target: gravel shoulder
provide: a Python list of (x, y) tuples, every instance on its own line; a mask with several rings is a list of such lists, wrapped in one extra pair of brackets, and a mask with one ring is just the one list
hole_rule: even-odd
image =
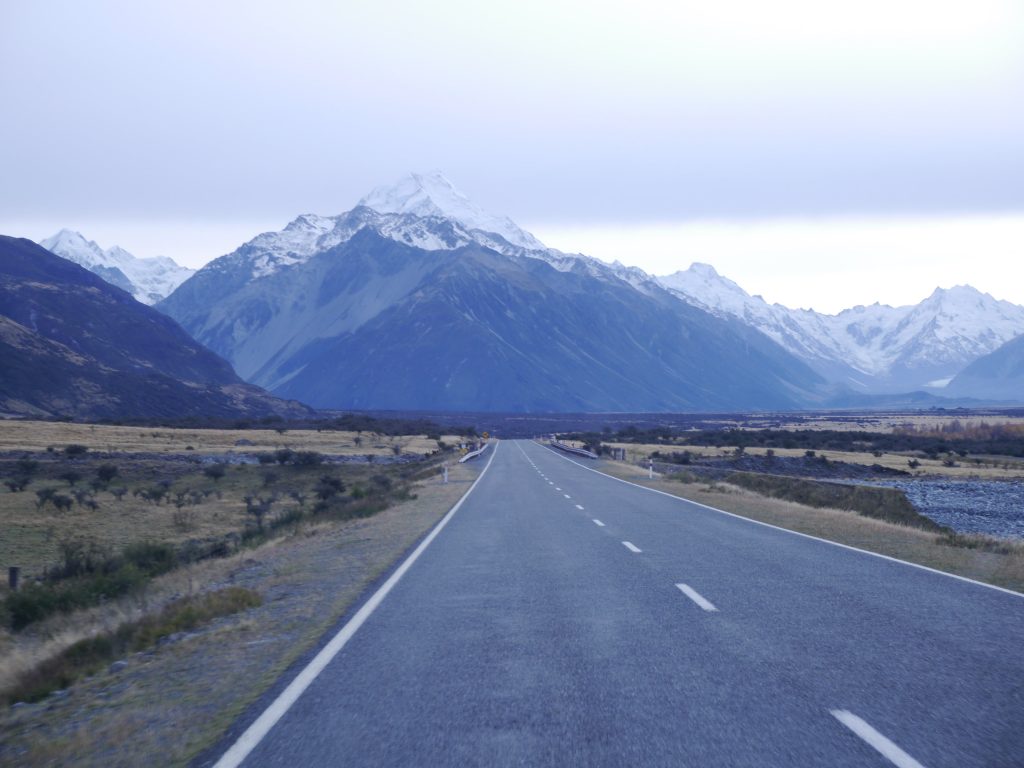
[(239, 715), (277, 681), (290, 665), (309, 651), (375, 581), (423, 536), (469, 488), (483, 464), (453, 466), (447, 486), (432, 478), (413, 487), (417, 498), (402, 502), (370, 518), (343, 523), (302, 525), (295, 534), (227, 559), (200, 564), (188, 578), (200, 591), (235, 585), (257, 590), (264, 598), (263, 605), (240, 614), (220, 619), (193, 633), (167, 638), (157, 647), (114, 663), (110, 668), (40, 702), (16, 705), (0, 713), (0, 766), (92, 766), (185, 765), (215, 743)]

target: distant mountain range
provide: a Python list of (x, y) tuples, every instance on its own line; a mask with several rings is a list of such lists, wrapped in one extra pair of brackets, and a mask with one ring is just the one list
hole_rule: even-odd
[(386, 408), (500, 410), (679, 410), (737, 408), (793, 408), (823, 396), (825, 381), (802, 362), (763, 335), (732, 318), (719, 317), (679, 300), (643, 272), (549, 249), (510, 221), (481, 212), (439, 174), (409, 176), (393, 187), (375, 190), (350, 211), (334, 217), (300, 216), (280, 232), (262, 234), (230, 254), (211, 262), (158, 305), (203, 343), (231, 361), (242, 376), (281, 395), (326, 408)]
[(132, 296), (82, 267), (53, 254), (29, 240), (0, 235), (0, 415), (41, 417), (64, 416), (84, 419), (169, 417), (307, 416), (311, 411), (298, 403), (286, 403), (239, 379), (228, 363), (198, 343), (170, 318), (136, 301)]
[(138, 258), (117, 245), (104, 250), (94, 242), (87, 240), (79, 232), (63, 229), (56, 234), (39, 242), (44, 248), (64, 258), (79, 264), (114, 285), (130, 293), (140, 302), (151, 305), (163, 299), (195, 272), (190, 269), (180, 266), (168, 257)]
[[(758, 296), (750, 296), (734, 282), (717, 274), (713, 267), (700, 263), (658, 280), (684, 300), (720, 315), (735, 317), (761, 331), (812, 366), (826, 378), (860, 392), (881, 394), (922, 390), (944, 395), (946, 385), (970, 363), (1024, 333), (1024, 307), (998, 300), (971, 287), (937, 288), (929, 297), (917, 305), (894, 307), (878, 304), (850, 308), (834, 316), (768, 303)], [(962, 387), (959, 395), (986, 396)]]
[[(230, 362), (244, 379), (278, 394), (324, 408), (541, 411), (738, 410), (943, 404), (937, 396), (1024, 401), (1013, 377), (1014, 339), (1024, 333), (1024, 307), (997, 300), (968, 286), (937, 290), (920, 304), (905, 307), (859, 306), (833, 316), (766, 303), (703, 263), (666, 277), (654, 277), (639, 269), (551, 249), (509, 219), (484, 212), (440, 174), (414, 174), (365, 195), (353, 209), (336, 216), (301, 215), (280, 231), (263, 233), (187, 278), (155, 307), (178, 321), (193, 337)], [(146, 272), (116, 249), (103, 251), (77, 234), (64, 231), (44, 242), (117, 284), (121, 277), (152, 300), (187, 271), (177, 267)], [(991, 354), (996, 362), (968, 371)]]

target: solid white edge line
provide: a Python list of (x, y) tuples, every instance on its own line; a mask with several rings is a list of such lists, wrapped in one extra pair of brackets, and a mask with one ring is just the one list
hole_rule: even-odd
[(386, 581), (277, 697), (220, 758), (213, 768), (237, 768), (323, 670), (355, 634), (398, 582), (452, 518), (482, 479), (491, 465), (498, 450), (497, 442), (489, 460), (476, 480), (452, 508), (434, 527), (427, 536)]
[(551, 449), (546, 449), (559, 458), (606, 478), (689, 504), (693, 505), (749, 523), (773, 529), (804, 538), (900, 564), (979, 586), (1020, 598), (1024, 598), (1024, 593), (1018, 592), (1005, 588), (890, 556), (841, 543), (745, 517), (662, 491), (625, 480), (583, 465)]
[(593, 519), (593, 521), (597, 526), (601, 527), (605, 527), (604, 523), (598, 519)]
[(872, 726), (856, 715), (846, 710), (830, 710), (831, 714), (841, 723), (882, 755), (892, 763), (899, 768), (925, 768), (922, 764), (908, 754), (892, 741), (876, 730)]
[(640, 553), (643, 551), (635, 545), (628, 541), (622, 541), (621, 543), (629, 550), (634, 553)]
[(706, 611), (711, 612), (718, 611), (717, 607), (685, 583), (674, 584), (680, 591), (701, 608)]

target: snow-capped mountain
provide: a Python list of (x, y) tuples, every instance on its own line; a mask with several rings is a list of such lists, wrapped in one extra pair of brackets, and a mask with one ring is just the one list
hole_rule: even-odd
[(362, 198), (357, 205), (370, 208), (380, 213), (413, 214), (418, 217), (443, 217), (459, 223), (468, 229), (499, 235), (510, 244), (529, 250), (545, 250), (545, 246), (531, 234), (521, 229), (510, 218), (495, 216), (481, 209), (462, 193), (439, 171), (426, 174), (412, 173), (392, 185), (378, 187)]
[(643, 271), (551, 249), (507, 219), (483, 212), (440, 175), (412, 175), (389, 188), (376, 189), (351, 210), (336, 216), (302, 215), (278, 232), (264, 233), (207, 265), (158, 305), (204, 344), (228, 358), (245, 379), (319, 407), (471, 409), (484, 410), (632, 410), (794, 407), (819, 395), (824, 382), (809, 367), (763, 335), (730, 318), (717, 317), (676, 298)]
[(354, 209), (335, 216), (301, 214), (280, 231), (260, 234), (234, 252), (207, 265), (218, 270), (233, 272), (235, 281), (269, 277), (280, 269), (304, 263), (315, 254), (346, 242), (365, 227), (388, 239), (425, 250), (452, 250), (476, 244), (509, 256), (544, 260), (559, 271), (585, 272), (593, 276), (614, 276), (646, 291), (658, 286), (656, 280), (638, 268), (625, 266), (617, 262), (611, 264), (580, 254), (569, 254), (550, 248), (507, 218), (487, 213), (473, 203), (441, 174), (411, 173), (390, 186), (377, 188), (362, 198)]
[(88, 240), (76, 231), (63, 229), (55, 235), (40, 241), (40, 245), (55, 254), (76, 263), (131, 294), (142, 303), (152, 305), (166, 297), (196, 271), (181, 266), (168, 257), (138, 258), (116, 245), (104, 250), (93, 241)]
[(684, 271), (658, 278), (663, 285), (684, 300), (718, 314), (734, 316), (762, 332), (809, 363), (828, 378), (866, 392), (895, 392), (927, 388), (938, 393), (963, 367), (1024, 332), (1024, 307), (998, 300), (971, 287), (937, 288), (932, 295), (917, 305), (894, 307), (878, 304), (854, 307), (833, 315), (769, 304), (758, 296), (750, 296), (738, 284), (719, 275), (712, 266), (697, 263)]

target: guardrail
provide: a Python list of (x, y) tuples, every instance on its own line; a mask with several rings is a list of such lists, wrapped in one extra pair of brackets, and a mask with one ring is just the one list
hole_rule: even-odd
[(463, 463), (482, 454), (486, 449), (490, 443), (485, 443), (482, 447), (477, 450), (469, 452), (465, 455), (459, 459), (459, 463)]
[(573, 447), (555, 440), (550, 440), (549, 443), (556, 448), (566, 452), (595, 459), (599, 458), (597, 454), (583, 449)]

